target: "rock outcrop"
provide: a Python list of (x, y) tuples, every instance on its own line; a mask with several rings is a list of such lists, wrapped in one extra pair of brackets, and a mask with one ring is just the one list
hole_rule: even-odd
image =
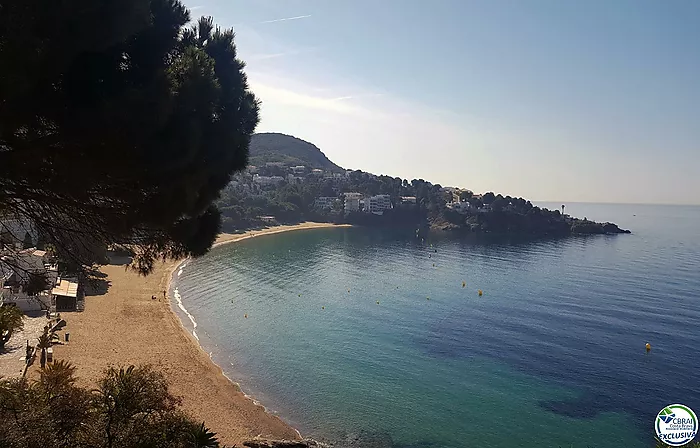
[(602, 225), (603, 229), (606, 234), (616, 234), (620, 233), (629, 234), (632, 232), (629, 230), (619, 228), (616, 224), (610, 223), (609, 222)]

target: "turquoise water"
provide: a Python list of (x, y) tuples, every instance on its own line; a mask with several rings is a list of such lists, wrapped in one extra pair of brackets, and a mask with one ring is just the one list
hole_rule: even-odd
[[(632, 235), (600, 236), (536, 242), (470, 239), (431, 234), (423, 242), (411, 231), (401, 234), (362, 228), (313, 230), (266, 236), (216, 248), (207, 256), (188, 262), (172, 282), (184, 306), (197, 324), (196, 333), (217, 364), (249, 394), (309, 436), (343, 442), (362, 438), (354, 446), (439, 447), (530, 447), (534, 446), (615, 447), (649, 446), (653, 441), (653, 420), (664, 405), (680, 402), (700, 411), (700, 390), (698, 383), (700, 340), (700, 207), (569, 204), (566, 213), (595, 220), (610, 220), (634, 231)], [(192, 321), (182, 313), (184, 324), (192, 331)], [(644, 343), (652, 344), (652, 353), (645, 353)]]

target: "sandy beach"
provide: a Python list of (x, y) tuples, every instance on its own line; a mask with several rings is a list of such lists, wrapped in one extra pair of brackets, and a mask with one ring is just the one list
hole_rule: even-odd
[[(295, 439), (300, 438), (296, 430), (248, 399), (235, 384), (229, 381), (185, 329), (171, 307), (170, 301), (163, 298), (173, 272), (180, 262), (170, 261), (159, 264), (151, 275), (142, 277), (118, 264), (103, 266), (101, 270), (105, 277), (99, 291), (87, 297), (85, 311), (81, 313), (64, 313), (67, 325), (64, 331), (70, 333), (70, 344), (55, 346), (55, 359), (66, 359), (76, 366), (80, 384), (93, 387), (105, 368), (111, 365), (151, 364), (166, 375), (174, 395), (181, 397), (183, 409), (196, 419), (204, 422), (218, 434), (222, 443), (240, 445), (242, 441), (256, 437)], [(293, 226), (280, 226), (238, 234), (221, 234), (216, 242), (216, 246), (258, 236), (296, 230), (336, 227), (326, 223), (304, 223)]]

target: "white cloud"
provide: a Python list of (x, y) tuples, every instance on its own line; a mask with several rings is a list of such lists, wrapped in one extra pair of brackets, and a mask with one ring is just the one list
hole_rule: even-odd
[(327, 65), (325, 58), (308, 55), (292, 58), (283, 57), (299, 51), (288, 42), (276, 41), (258, 30), (242, 26), (238, 47), (249, 52), (241, 55), (248, 63), (247, 72), (251, 88), (262, 101), (259, 132), (283, 132), (309, 141), (320, 147), (330, 159), (344, 167), (408, 178), (421, 178), (445, 185), (464, 186), (480, 192), (491, 190), (534, 198), (547, 198), (560, 174), (550, 172), (533, 154), (545, 154), (552, 160), (561, 158), (565, 139), (550, 128), (538, 134), (531, 129), (515, 128), (501, 122), (494, 129), (477, 116), (469, 116), (435, 108), (396, 96), (385, 88), (369, 88), (351, 80)]
[(325, 98), (298, 91), (282, 88), (267, 84), (257, 82), (251, 77), (250, 83), (251, 87), (257, 96), (265, 103), (276, 104), (280, 103), (304, 108), (331, 112), (345, 114), (361, 115), (369, 111), (338, 101), (332, 98)]
[(455, 161), (438, 157), (440, 149), (452, 152), (469, 147), (469, 155), (463, 153), (458, 157), (475, 156), (485, 146), (480, 143), (481, 136), (464, 134), (460, 129), (440, 120), (445, 115), (414, 104), (410, 104), (385, 93), (368, 92), (356, 87), (351, 90), (352, 94), (343, 94), (342, 89), (334, 86), (312, 85), (267, 73), (250, 72), (249, 77), (251, 88), (262, 101), (260, 131), (288, 133), (310, 141), (320, 147), (331, 159), (343, 166), (396, 176), (419, 177), (438, 182), (445, 169), (455, 169)]
[[(537, 131), (529, 129), (513, 128), (501, 123), (494, 129), (477, 117), (458, 114), (406, 100), (386, 92), (375, 92), (341, 82), (324, 72), (310, 71), (314, 78), (295, 79), (282, 72), (248, 71), (251, 88), (262, 101), (260, 132), (280, 132), (290, 134), (314, 143), (333, 161), (344, 167), (406, 178), (422, 178), (432, 182), (470, 188), (477, 192), (496, 191), (536, 199), (551, 197), (551, 191), (559, 191), (573, 197), (565, 186), (584, 182), (593, 168), (585, 159), (583, 149), (571, 143), (569, 137), (552, 129)], [(552, 170), (551, 165), (574, 163), (578, 168), (578, 175)], [(572, 158), (572, 153), (581, 155)]]

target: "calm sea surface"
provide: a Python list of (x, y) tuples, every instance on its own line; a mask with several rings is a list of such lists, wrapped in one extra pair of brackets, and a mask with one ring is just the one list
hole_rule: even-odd
[[(633, 231), (632, 235), (599, 236), (543, 241), (485, 241), (431, 234), (422, 241), (412, 230), (404, 234), (361, 228), (312, 230), (273, 235), (215, 248), (209, 255), (189, 262), (174, 276), (173, 292), (189, 315), (176, 306), (187, 329), (195, 331), (201, 343), (232, 380), (240, 382), (244, 390), (308, 436), (339, 441), (358, 440), (356, 446), (435, 447), (644, 447), (653, 444), (653, 421), (662, 406), (680, 402), (700, 412), (700, 207), (572, 204), (565, 210), (574, 216), (613, 221)], [(649, 354), (644, 351), (646, 341), (653, 347)]]

